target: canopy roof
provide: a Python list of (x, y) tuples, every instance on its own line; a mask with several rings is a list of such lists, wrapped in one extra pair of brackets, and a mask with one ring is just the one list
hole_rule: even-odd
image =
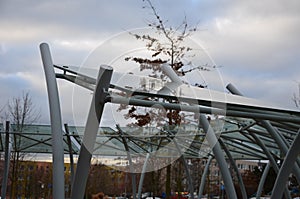
[[(267, 160), (268, 158), (263, 150), (263, 146), (267, 147), (272, 155), (277, 159), (282, 159), (281, 154), (279, 149), (273, 138), (262, 121), (267, 119), (275, 129), (288, 143), (292, 142), (300, 126), (300, 112), (283, 108), (253, 99), (210, 90), (197, 88), (185, 84), (171, 85), (175, 82), (164, 82), (155, 78), (136, 76), (132, 74), (123, 74), (121, 77), (119, 73), (114, 72), (113, 77), (111, 82), (110, 99), (112, 103), (120, 103), (122, 101), (116, 90), (127, 94), (129, 104), (141, 105), (140, 101), (147, 97), (147, 102), (141, 101), (144, 103), (159, 103), (159, 99), (170, 99), (175, 98), (179, 101), (180, 107), (184, 111), (197, 113), (199, 111), (206, 114), (219, 115), (211, 120), (211, 125), (214, 129), (220, 142), (224, 149), (228, 150), (232, 157), (236, 159)], [(179, 126), (165, 126), (160, 128), (152, 127), (121, 127), (117, 126), (113, 129), (109, 127), (100, 127), (97, 136), (93, 155), (114, 156), (126, 156), (128, 152), (134, 157), (142, 154), (151, 153), (158, 157), (169, 157), (178, 156), (182, 154), (188, 158), (206, 158), (212, 154), (201, 125), (195, 124), (183, 124)], [(10, 129), (11, 141), (13, 150), (29, 153), (51, 153), (51, 127), (48, 125), (28, 125), (20, 132), (14, 130), (14, 124)], [(54, 66), (63, 73), (56, 74), (58, 78), (63, 78), (67, 80), (90, 90), (94, 89), (96, 81), (94, 72), (87, 70), (79, 72), (79, 68), (68, 66)], [(73, 154), (78, 154), (84, 131), (84, 127), (69, 126), (64, 133), (64, 152), (69, 154), (68, 139), (69, 134)], [(0, 125), (1, 132), (0, 149), (3, 152), (5, 143), (5, 132), (2, 125)], [(176, 108), (178, 104), (162, 103), (163, 106), (168, 106)], [(152, 86), (151, 92), (148, 90), (148, 86), (141, 85), (141, 82)], [(168, 88), (171, 92), (166, 92), (164, 88)]]
[[(171, 129), (159, 130), (156, 128), (133, 128), (125, 127), (115, 130), (109, 127), (101, 127), (97, 135), (94, 155), (111, 156), (126, 156), (126, 145), (128, 145), (129, 150), (132, 155), (138, 155), (145, 154), (149, 152), (156, 153), (157, 157), (165, 157), (178, 156), (181, 152), (188, 158), (205, 158), (212, 152), (205, 139), (205, 134), (202, 129), (192, 125), (187, 125), (180, 127)], [(223, 118), (211, 121), (211, 123), (215, 123), (219, 120), (225, 120), (225, 124), (222, 131), (219, 138), (230, 152), (234, 159), (268, 160), (268, 159), (253, 135), (257, 136), (270, 150), (273, 156), (280, 160), (280, 150), (266, 129), (262, 128), (260, 124), (254, 121), (248, 120), (238, 120), (234, 118)], [(14, 125), (12, 125), (10, 133), (10, 139), (13, 151), (18, 151), (26, 153), (52, 153), (51, 134), (51, 125), (29, 125), (24, 128), (22, 132), (14, 131)], [(84, 131), (84, 127), (69, 126), (68, 131), (71, 139), (73, 154), (78, 154)], [(273, 123), (281, 134), (288, 142), (292, 142), (296, 134), (294, 130), (300, 126), (289, 126), (279, 123)], [(5, 132), (2, 125), (0, 125), (1, 132), (0, 149), (3, 152), (5, 144)], [(68, 134), (64, 133), (64, 153), (69, 154), (68, 139)], [(173, 141), (174, 139), (180, 148), (180, 153)], [(160, 150), (162, 148), (165, 150)]]

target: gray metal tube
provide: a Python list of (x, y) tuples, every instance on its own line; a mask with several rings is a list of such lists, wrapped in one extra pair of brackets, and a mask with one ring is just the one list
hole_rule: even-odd
[(170, 78), (172, 82), (180, 84), (183, 84), (183, 82), (175, 72), (173, 68), (168, 64), (162, 64), (161, 66), (161, 70)]
[(140, 179), (139, 183), (138, 192), (138, 199), (141, 199), (142, 191), (143, 184), (146, 171), (149, 158), (150, 158), (150, 153), (147, 153), (144, 164), (142, 170)]
[[(136, 199), (136, 174), (132, 172), (131, 174), (132, 184), (132, 189), (133, 199)], [(131, 168), (133, 168), (132, 163), (132, 161), (129, 166), (130, 166), (130, 170), (134, 170)]]
[[(279, 168), (274, 158), (270, 152), (265, 145), (255, 133), (251, 133), (252, 137), (254, 138), (256, 142), (262, 149), (265, 153), (268, 158), (269, 162), (273, 168), (276, 173), (280, 172), (279, 171)], [(261, 178), (258, 188), (256, 197), (260, 197), (261, 195), (264, 183), (265, 182), (261, 180), (264, 178)], [(286, 198), (290, 199), (291, 197), (289, 193), (289, 191), (287, 187), (285, 189), (285, 194)]]
[(219, 143), (220, 143), (230, 162), (230, 163), (234, 170), (238, 179), (239, 184), (241, 191), (243, 199), (247, 199), (248, 198), (244, 183), (243, 182), (242, 176), (241, 175), (238, 169), (232, 156), (224, 143), (221, 139), (219, 139)]
[(90, 166), (90, 162), (94, 148), (94, 145), (96, 140), (96, 136), (98, 132), (99, 126), (103, 111), (111, 78), (113, 70), (110, 66), (101, 66), (98, 75), (97, 83), (95, 89), (88, 116), (85, 128), (84, 133), (82, 144), (80, 150), (74, 181), (72, 188), (71, 197), (73, 199), (82, 199), (84, 196)]
[[(274, 158), (270, 152), (265, 145), (255, 133), (250, 133), (255, 140), (256, 142), (262, 149), (268, 158), (269, 162), (273, 168), (276, 173), (280, 172), (279, 171), (279, 168)], [(259, 184), (256, 197), (260, 197), (261, 195), (264, 183), (265, 182), (261, 180)], [(285, 195), (287, 199), (290, 199), (291, 197), (289, 193), (289, 191), (287, 187), (285, 189)], [(262, 190), (259, 190), (260, 189)]]
[(243, 95), (233, 84), (229, 83), (226, 87), (231, 93), (236, 95), (243, 96)]
[(224, 155), (221, 149), (221, 147), (217, 139), (213, 130), (204, 114), (200, 114), (200, 121), (203, 126), (204, 132), (206, 132), (206, 138), (215, 156), (215, 158), (218, 163), (220, 170), (221, 173), (223, 177), (225, 189), (226, 189), (226, 193), (228, 194), (228, 198), (233, 199), (237, 199), (237, 197), (233, 182)]
[(132, 98), (121, 97), (117, 96), (110, 97), (111, 103), (123, 104), (141, 106), (148, 107), (152, 107), (155, 105), (160, 105), (165, 108), (167, 109), (171, 109), (197, 113), (201, 112), (202, 113), (223, 115), (226, 116), (245, 117), (249, 118), (266, 120), (283, 121), (296, 122), (300, 122), (300, 119), (296, 117), (291, 117), (280, 115), (273, 115), (261, 113), (257, 113), (241, 111), (229, 110), (224, 110), (216, 108), (205, 107), (196, 105), (185, 105), (166, 103), (155, 101), (144, 100)]
[(276, 179), (275, 184), (273, 188), (273, 192), (271, 198), (281, 198), (284, 189), (290, 173), (291, 173), (294, 167), (294, 164), (292, 163), (295, 163), (300, 152), (299, 144), (300, 142), (300, 130), (299, 130), (287, 154), (281, 167), (278, 175)]
[(263, 173), (262, 177), (261, 177), (259, 185), (257, 191), (256, 198), (259, 199), (260, 199), (260, 195), (261, 196), (264, 185), (267, 175), (269, 172), (271, 164), (270, 161), (267, 163), (267, 165), (264, 170)]
[(59, 97), (55, 74), (53, 64), (49, 47), (47, 43), (41, 43), (40, 48), (41, 56), (44, 68), (45, 76), (47, 84), (48, 95), (50, 115), (51, 125), (52, 140), (53, 166), (53, 173), (52, 177), (53, 185), (53, 198), (59, 198), (63, 199), (65, 197), (64, 194), (64, 156), (63, 139), (63, 135), (61, 115)]
[[(270, 152), (265, 145), (255, 133), (251, 133), (252, 136), (265, 153), (268, 158), (269, 162), (273, 168), (276, 173), (280, 172), (279, 171), (279, 168), (274, 158)], [(261, 180), (257, 191), (257, 197), (260, 197), (262, 192), (263, 184), (264, 186), (264, 181)], [(287, 199), (290, 199), (291, 197), (287, 186), (285, 189), (285, 195)], [(261, 184), (262, 182), (262, 186)], [(259, 190), (260, 189), (262, 190)]]
[(128, 145), (127, 141), (124, 136), (124, 132), (122, 130), (119, 125), (116, 125), (116, 126), (120, 133), (121, 137), (122, 140), (125, 148), (127, 157), (129, 162), (129, 167), (131, 175), (132, 181), (132, 189), (133, 199), (136, 199), (136, 176), (133, 169), (133, 165), (131, 156)]
[(71, 188), (72, 190), (72, 186), (74, 179), (74, 165), (73, 152), (71, 139), (68, 126), (67, 124), (64, 124), (65, 130), (67, 137), (67, 141), (69, 150), (70, 166), (71, 174), (71, 178), (70, 182), (71, 184)]
[(181, 158), (181, 160), (183, 163), (185, 170), (185, 172), (187, 176), (189, 184), (189, 191), (191, 195), (190, 199), (194, 199), (194, 187), (191, 174), (190, 173), (187, 163), (183, 155), (179, 158)]
[(10, 138), (9, 129), (9, 125), (10, 127), (9, 121), (6, 121), (5, 132), (5, 144), (4, 165), (3, 176), (2, 183), (1, 194), (1, 198), (6, 198), (7, 187), (9, 171), (10, 158), (11, 150), (11, 146), (9, 136)]
[[(281, 151), (285, 154), (286, 154), (288, 150), (288, 146), (287, 146), (285, 141), (283, 139), (270, 123), (270, 122), (266, 120), (261, 120), (263, 121), (260, 121), (264, 127), (265, 127), (277, 144)], [(300, 162), (295, 162), (293, 171), (298, 181), (299, 183), (300, 181), (300, 171), (299, 164)], [(243, 96), (242, 93), (239, 92), (237, 88), (235, 88), (232, 84), (228, 84), (226, 88), (232, 93), (236, 95), (240, 95)], [(259, 117), (258, 119), (260, 119)]]
[(180, 147), (179, 147), (177, 142), (174, 138), (173, 140), (174, 144), (175, 144), (176, 148), (177, 149), (179, 154), (181, 154), (180, 159), (182, 162), (184, 166), (185, 172), (187, 176), (189, 184), (189, 191), (191, 195), (191, 199), (194, 199), (194, 188), (192, 178), (190, 174), (190, 172), (186, 161), (184, 156), (181, 153)]
[[(281, 151), (285, 154), (287, 154), (288, 150), (289, 150), (288, 147), (283, 139), (273, 127), (270, 123), (269, 121), (261, 121), (263, 125), (267, 130), (275, 141), (279, 147)], [(300, 171), (299, 164), (297, 162), (297, 158), (296, 161), (292, 163), (294, 163), (294, 167), (293, 172), (295, 174), (295, 178), (296, 176), (298, 182), (300, 182)]]
[(214, 157), (210, 155), (206, 164), (202, 175), (200, 184), (198, 194), (198, 199), (201, 199), (201, 197), (203, 194), (204, 189), (206, 181), (206, 177), (208, 173), (209, 169), (209, 167), (213, 158)]
[(255, 140), (257, 144), (261, 147), (271, 164), (276, 173), (279, 171), (279, 168), (274, 158), (268, 149), (265, 145), (255, 133), (250, 133), (250, 134)]

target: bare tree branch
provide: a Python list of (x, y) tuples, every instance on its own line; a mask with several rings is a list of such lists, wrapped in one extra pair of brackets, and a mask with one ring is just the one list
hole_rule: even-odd
[(36, 109), (33, 103), (29, 92), (23, 92), (22, 96), (12, 98), (8, 103), (6, 115), (6, 118), (12, 122), (14, 124), (15, 124), (18, 131), (22, 131), (23, 127), (26, 125), (31, 124), (37, 121), (40, 117), (40, 112), (36, 110)]
[[(129, 33), (136, 39), (145, 42), (146, 49), (151, 52), (151, 57), (139, 57), (131, 56), (125, 58), (125, 61), (132, 61), (138, 63), (141, 71), (147, 70), (151, 73), (149, 76), (166, 80), (167, 78), (161, 69), (162, 64), (168, 63), (178, 75), (183, 76), (187, 73), (198, 70), (208, 71), (214, 67), (209, 68), (208, 65), (195, 66), (194, 68), (188, 69), (184, 69), (183, 66), (187, 65), (186, 61), (195, 56), (193, 53), (193, 48), (184, 41), (194, 32), (197, 31), (197, 27), (191, 27), (188, 23), (186, 15), (184, 17), (181, 23), (177, 26), (167, 26), (167, 20), (163, 20), (161, 16), (153, 4), (151, 0), (143, 0), (145, 4), (144, 8), (149, 9), (154, 18), (153, 21), (148, 22), (148, 26), (154, 30), (155, 34), (145, 33), (147, 34)], [(173, 125), (179, 125), (184, 119), (183, 113), (170, 110), (165, 110), (166, 113), (155, 112), (150, 109), (143, 109), (136, 107), (121, 106), (117, 111), (128, 109), (128, 113), (124, 115), (125, 119), (135, 119), (136, 123), (130, 125), (144, 126), (153, 124), (162, 126), (166, 124)], [(208, 86), (199, 84), (199, 87), (205, 88)], [(178, 102), (172, 101), (174, 103)]]

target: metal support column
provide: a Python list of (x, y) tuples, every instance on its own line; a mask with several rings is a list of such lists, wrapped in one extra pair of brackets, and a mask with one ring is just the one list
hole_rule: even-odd
[(202, 199), (201, 198), (203, 194), (204, 189), (206, 181), (206, 177), (208, 173), (209, 169), (209, 167), (213, 158), (214, 157), (210, 155), (205, 166), (201, 179), (201, 180), (198, 193), (198, 199)]
[(242, 176), (241, 175), (235, 163), (235, 161), (227, 148), (224, 143), (221, 139), (219, 139), (219, 143), (220, 143), (230, 162), (230, 163), (234, 170), (236, 174), (239, 184), (241, 190), (242, 196), (243, 199), (247, 199), (248, 198), (244, 183), (243, 182)]
[(70, 181), (71, 185), (71, 189), (72, 191), (72, 186), (74, 179), (74, 165), (73, 152), (71, 139), (68, 126), (67, 124), (64, 124), (66, 134), (67, 138), (67, 140), (69, 151), (70, 165), (71, 175), (71, 179)]
[(215, 158), (218, 163), (222, 177), (223, 175), (224, 184), (228, 198), (233, 199), (237, 199), (237, 197), (236, 193), (230, 172), (228, 168), (227, 163), (226, 161), (220, 145), (215, 134), (206, 117), (204, 114), (200, 114), (200, 121), (203, 126), (204, 131), (206, 134), (206, 138), (215, 156)]
[(267, 177), (267, 175), (269, 172), (271, 166), (271, 162), (269, 161), (266, 166), (263, 172), (263, 174), (260, 180), (256, 195), (256, 198), (259, 199), (260, 199), (262, 192), (265, 181)]
[(101, 66), (98, 74), (97, 83), (94, 92), (85, 128), (84, 133), (82, 144), (80, 150), (74, 181), (72, 186), (71, 199), (83, 199), (87, 182), (91, 159), (97, 134), (99, 129), (99, 126), (108, 93), (108, 89), (110, 85), (111, 75), (112, 77), (113, 69), (109, 66)]
[(53, 64), (49, 46), (45, 43), (40, 44), (40, 49), (47, 85), (49, 105), (51, 125), (52, 143), (53, 168), (53, 173), (52, 177), (53, 185), (53, 198), (58, 198), (63, 199), (65, 190), (64, 189), (64, 156), (63, 139), (63, 135), (61, 115), (60, 105), (57, 84)]
[[(285, 156), (288, 153), (289, 149), (282, 137), (279, 134), (270, 123), (271, 122), (265, 121), (261, 121), (263, 126), (264, 126), (273, 138), (278, 145), (280, 149), (283, 153)], [(293, 171), (294, 174), (297, 179), (297, 180), (300, 184), (300, 168), (296, 158), (296, 160), (297, 161), (293, 162), (294, 166)]]
[(142, 194), (142, 190), (143, 184), (144, 179), (147, 167), (148, 161), (150, 157), (150, 153), (147, 153), (146, 157), (142, 170), (139, 183), (138, 192), (138, 199), (141, 199)]
[(273, 192), (271, 198), (279, 198), (282, 196), (284, 188), (288, 179), (290, 173), (291, 173), (295, 163), (300, 152), (299, 144), (300, 142), (300, 129), (297, 133), (297, 135), (294, 140), (287, 154), (281, 167), (273, 188)]
[[(261, 120), (262, 125), (265, 127), (277, 144), (281, 151), (285, 154), (288, 152), (288, 147), (286, 144), (286, 143), (274, 128), (269, 121), (265, 120)], [(299, 163), (295, 162), (293, 171), (298, 182), (300, 182), (300, 172)], [(225, 87), (233, 94), (243, 96), (243, 94), (236, 89), (232, 84), (229, 84)]]
[(117, 126), (116, 124), (116, 127), (120, 133), (121, 138), (125, 148), (127, 157), (129, 162), (130, 174), (131, 174), (132, 182), (132, 191), (133, 199), (136, 199), (136, 176), (133, 169), (133, 165), (131, 155), (130, 153), (128, 144), (126, 138), (122, 135), (124, 135), (124, 133), (118, 124)]
[(6, 198), (7, 186), (8, 182), (9, 168), (10, 161), (11, 147), (10, 141), (9, 126), (10, 126), (9, 121), (6, 121), (5, 132), (5, 144), (4, 165), (3, 176), (2, 183), (1, 194), (1, 198)]
[(188, 165), (184, 156), (182, 154), (180, 158), (184, 166), (186, 175), (187, 175), (188, 180), (189, 184), (189, 189), (190, 195), (191, 193), (190, 199), (194, 199), (194, 187), (192, 177), (189, 170)]
[(179, 154), (181, 155), (180, 157), (180, 159), (184, 166), (185, 172), (187, 176), (189, 184), (189, 191), (191, 195), (191, 199), (194, 199), (194, 187), (191, 175), (190, 176), (190, 172), (186, 161), (184, 156), (182, 155), (184, 154), (181, 154), (181, 151), (176, 140), (175, 139), (174, 137), (173, 141)]
[[(256, 142), (262, 149), (268, 158), (270, 166), (272, 166), (275, 172), (277, 173), (279, 172), (279, 168), (274, 158), (263, 142), (261, 141), (260, 137), (255, 134), (256, 133), (251, 133), (252, 137), (254, 138)], [(262, 177), (259, 184), (256, 197), (259, 198), (261, 195), (264, 183), (265, 183), (265, 179)], [(285, 189), (285, 195), (287, 199), (290, 199), (291, 197), (289, 193), (289, 191), (287, 187)], [(263, 171), (266, 172), (268, 171)]]

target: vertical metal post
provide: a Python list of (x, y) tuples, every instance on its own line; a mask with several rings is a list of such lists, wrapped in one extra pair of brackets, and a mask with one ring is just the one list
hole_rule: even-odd
[(10, 161), (11, 147), (9, 141), (10, 134), (9, 133), (9, 121), (6, 121), (5, 132), (5, 150), (4, 159), (5, 159), (4, 163), (4, 167), (2, 183), (1, 194), (1, 198), (6, 198), (6, 194), (8, 181), (9, 167)]
[(110, 81), (112, 76), (113, 70), (110, 66), (106, 66), (102, 65), (99, 71), (97, 81), (92, 100), (85, 128), (84, 133), (82, 144), (80, 150), (75, 176), (72, 188), (71, 197), (73, 199), (83, 199), (87, 182), (90, 165), (92, 154), (94, 150), (94, 145), (96, 140), (96, 136), (98, 132), (99, 126), (106, 101), (106, 98), (108, 94), (108, 89), (110, 85)]
[(248, 198), (247, 194), (243, 181), (242, 177), (236, 165), (234, 160), (229, 151), (221, 139), (219, 139), (219, 143), (220, 143), (230, 162), (230, 163), (234, 170), (238, 179), (239, 184), (241, 191), (243, 199), (247, 199)]
[[(136, 199), (136, 174), (132, 172), (131, 174), (132, 184), (132, 189), (133, 199)], [(131, 167), (130, 170), (133, 166), (132, 163), (129, 164), (131, 164), (130, 167)]]
[(265, 145), (255, 133), (251, 133), (252, 137), (254, 138), (256, 142), (262, 149), (266, 155), (268, 157), (269, 161), (266, 168), (265, 169), (261, 178), (260, 181), (257, 191), (256, 198), (259, 199), (262, 193), (262, 190), (268, 173), (271, 165), (273, 165), (272, 166), (276, 173), (278, 173), (279, 169), (279, 168), (274, 158), (270, 152)]
[(51, 125), (52, 141), (53, 166), (53, 198), (57, 198), (64, 199), (64, 159), (63, 138), (63, 134), (61, 118), (61, 114), (59, 98), (57, 84), (50, 51), (48, 44), (42, 43), (40, 46), (41, 56), (44, 68), (45, 75), (47, 84), (48, 95), (50, 114)]
[(273, 188), (273, 192), (271, 198), (281, 198), (284, 189), (289, 176), (294, 166), (294, 162), (295, 163), (300, 152), (299, 144), (300, 142), (300, 128), (295, 138), (286, 156), (277, 176), (274, 187)]
[[(275, 172), (277, 173), (279, 172), (279, 168), (274, 158), (270, 152), (265, 145), (255, 133), (251, 133), (252, 137), (254, 138), (256, 142), (262, 149), (268, 158), (269, 162), (268, 164), (272, 164), (269, 166), (272, 166)], [(259, 184), (256, 197), (259, 198), (261, 195), (265, 179), (262, 177)], [(289, 193), (289, 191), (287, 187), (285, 189), (285, 194), (286, 198), (290, 199), (291, 197)]]
[(188, 180), (189, 184), (189, 191), (191, 195), (190, 199), (194, 199), (194, 187), (192, 177), (189, 170), (187, 162), (184, 156), (182, 155), (180, 158), (184, 166), (186, 175), (187, 175)]
[(209, 169), (209, 167), (213, 158), (214, 157), (210, 155), (205, 166), (201, 179), (200, 186), (199, 185), (198, 199), (202, 199), (201, 198), (203, 194), (204, 189), (206, 181), (206, 177), (208, 173)]
[(233, 199), (237, 199), (236, 191), (235, 190), (228, 166), (223, 153), (222, 152), (221, 147), (212, 128), (209, 123), (205, 115), (204, 114), (200, 114), (200, 121), (203, 126), (204, 131), (206, 134), (206, 138), (215, 156), (215, 158), (218, 163), (220, 170), (221, 173), (223, 177), (225, 189), (226, 189), (226, 193), (228, 194), (228, 198)]
[[(189, 191), (191, 195), (191, 199), (194, 199), (194, 187), (191, 175), (190, 176), (190, 172), (186, 161), (183, 155), (184, 154), (181, 154), (180, 159), (184, 166), (185, 172), (187, 176), (186, 177), (188, 178), (189, 186)], [(176, 140), (175, 139), (174, 137), (173, 141), (179, 154), (181, 153), (181, 151)]]
[(68, 124), (64, 124), (65, 130), (66, 133), (68, 146), (69, 152), (70, 163), (71, 177), (70, 181), (71, 185), (71, 189), (72, 191), (72, 186), (74, 179), (74, 165), (73, 152), (71, 139), (69, 131)]
[[(132, 181), (132, 191), (133, 199), (136, 199), (136, 176), (133, 169), (133, 165), (131, 156), (128, 145), (127, 141), (123, 135), (124, 133), (120, 127), (121, 126), (117, 125), (116, 126), (120, 133), (121, 138), (123, 142), (126, 152), (129, 163), (129, 167), (131, 175)], [(126, 176), (127, 178), (127, 175)]]
[(147, 153), (145, 161), (143, 166), (141, 175), (139, 183), (138, 192), (138, 199), (141, 199), (142, 193), (142, 191), (143, 183), (146, 171), (149, 158), (150, 158), (150, 153)]
[(269, 161), (266, 166), (263, 172), (263, 174), (260, 180), (260, 181), (257, 191), (256, 195), (256, 199), (260, 199), (262, 192), (265, 181), (267, 177), (267, 175), (269, 172), (271, 164), (271, 162)]

